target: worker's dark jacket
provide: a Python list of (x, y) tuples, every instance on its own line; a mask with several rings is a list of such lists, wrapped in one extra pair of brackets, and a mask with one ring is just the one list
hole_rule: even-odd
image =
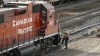
[(67, 33), (66, 34), (65, 33), (63, 37), (62, 44), (65, 40), (65, 44), (66, 46), (69, 39), (68, 33)]

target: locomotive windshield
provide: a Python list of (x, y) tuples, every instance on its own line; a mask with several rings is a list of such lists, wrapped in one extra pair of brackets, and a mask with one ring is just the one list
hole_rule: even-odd
[(37, 4), (39, 5), (33, 5), (33, 13), (37, 13), (41, 11), (41, 4)]
[(47, 16), (47, 9), (43, 6), (41, 12), (43, 21), (44, 20), (46, 20)]

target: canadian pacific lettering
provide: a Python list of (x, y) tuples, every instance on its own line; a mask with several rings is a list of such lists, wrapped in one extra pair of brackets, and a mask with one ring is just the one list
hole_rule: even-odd
[(13, 20), (13, 27), (24, 24), (31, 22), (32, 22), (32, 18), (28, 18), (24, 19), (18, 20)]
[[(25, 24), (31, 22), (32, 22), (32, 18), (31, 17), (29, 18), (18, 20), (13, 20), (13, 27)], [(22, 34), (32, 31), (32, 26), (29, 26), (25, 28), (18, 29), (18, 34)]]

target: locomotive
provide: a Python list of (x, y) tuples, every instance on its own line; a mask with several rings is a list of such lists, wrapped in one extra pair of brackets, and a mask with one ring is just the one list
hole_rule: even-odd
[(36, 2), (28, 1), (23, 2), (19, 1), (21, 2), (10, 2), (1, 6), (0, 11), (0, 56), (28, 56), (28, 54), (31, 54), (37, 52), (41, 50), (45, 50), (51, 46), (58, 46), (59, 42), (60, 33), (59, 26), (59, 25), (56, 18), (55, 17), (55, 8), (49, 3), (41, 1), (34, 1)]

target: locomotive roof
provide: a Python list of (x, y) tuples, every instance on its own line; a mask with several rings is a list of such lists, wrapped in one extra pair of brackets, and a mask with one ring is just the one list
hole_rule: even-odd
[[(42, 1), (33, 1), (35, 2), (29, 1), (24, 2), (18, 1), (20, 2), (10, 2), (7, 4), (23, 4), (24, 5), (25, 4), (26, 5), (30, 3), (31, 2), (34, 4), (41, 4), (48, 9), (53, 9), (54, 7), (49, 3)], [(21, 5), (18, 6), (14, 8), (2, 8), (4, 7), (0, 8), (0, 15), (1, 13), (1, 12), (5, 12), (11, 10), (18, 9), (23, 10), (21, 9), (26, 9), (28, 7), (26, 6), (19, 6)]]
[(39, 4), (48, 3), (44, 1), (28, 1), (22, 2), (24, 1), (19, 1), (17, 2), (8, 2), (10, 3), (21, 4), (27, 4), (31, 3), (35, 4)]
[(0, 8), (0, 13), (12, 10), (17, 9), (25, 9), (27, 7), (25, 6), (19, 6), (15, 8)]
[(25, 3), (25, 5), (26, 5), (30, 3), (32, 1), (29, 1), (25, 2), (10, 2), (6, 4), (23, 4), (24, 5), (22, 6), (20, 5), (16, 6), (18, 7), (11, 8), (13, 7), (8, 7), (6, 8), (7, 7), (2, 7), (0, 8), (0, 12), (4, 12), (16, 9), (22, 10), (27, 8), (27, 6), (24, 6)]
[(32, 2), (34, 4), (41, 4), (47, 8), (48, 9), (54, 8), (51, 4), (44, 1), (32, 1), (34, 2), (30, 1), (26, 1), (24, 2), (21, 1), (17, 2), (9, 2), (9, 3), (22, 4), (28, 4)]
[(12, 3), (19, 4), (27, 4), (31, 3), (36, 4), (41, 4), (47, 8), (48, 9), (54, 9), (54, 8), (51, 4), (44, 1), (32, 1), (34, 2), (30, 1), (26, 1), (24, 2), (21, 1), (17, 2), (8, 2), (10, 3), (14, 4)]
[(25, 2), (19, 1), (17, 2), (8, 2), (10, 3), (21, 4), (28, 4), (33, 1), (27, 1)]

